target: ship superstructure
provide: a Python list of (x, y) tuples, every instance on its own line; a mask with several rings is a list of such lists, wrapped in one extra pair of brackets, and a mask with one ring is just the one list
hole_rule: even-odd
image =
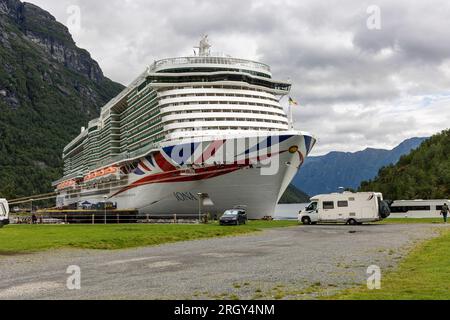
[[(288, 118), (280, 102), (291, 90), (291, 82), (274, 80), (269, 66), (262, 63), (210, 53), (210, 46), (206, 36), (199, 45), (197, 55), (156, 61), (128, 87), (102, 109), (99, 118), (91, 121), (72, 142), (63, 149), (64, 178), (54, 183), (59, 192), (58, 207), (83, 202), (94, 203), (107, 200), (118, 203), (119, 207), (138, 209), (142, 213), (157, 214), (194, 212), (198, 193), (207, 193), (215, 205), (211, 210), (220, 212), (224, 207), (251, 202), (255, 196), (251, 194), (259, 189), (245, 190), (243, 170), (249, 170), (262, 177), (253, 182), (264, 185), (265, 175), (260, 172), (262, 155), (278, 162), (282, 168), (271, 178), (273, 186), (265, 189), (274, 194), (269, 198), (275, 203), (263, 212), (255, 212), (249, 203), (249, 211), (252, 216), (270, 215), (280, 195), (290, 182), (315, 143), (314, 138), (307, 134), (291, 130)], [(237, 188), (236, 184), (242, 183), (241, 195), (235, 200), (220, 196), (216, 184), (220, 184), (220, 192), (226, 192), (226, 188)], [(282, 159), (283, 149), (297, 160)], [(227, 181), (232, 175), (237, 181), (231, 183)], [(239, 146), (244, 146), (244, 153), (239, 153)], [(277, 153), (271, 150), (276, 148), (281, 148)]]

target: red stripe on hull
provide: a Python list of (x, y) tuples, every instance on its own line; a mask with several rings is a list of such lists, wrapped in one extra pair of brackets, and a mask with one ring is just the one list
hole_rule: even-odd
[(158, 174), (154, 174), (144, 178), (137, 181), (113, 195), (111, 198), (120, 194), (127, 191), (143, 185), (155, 184), (159, 183), (182, 182), (188, 182), (209, 179), (230, 173), (239, 170), (244, 167), (236, 165), (231, 165), (227, 166), (224, 166), (220, 169), (217, 167), (204, 168), (196, 170), (195, 175), (189, 176), (181, 176), (182, 171), (181, 170), (174, 172), (169, 172)]
[(162, 171), (166, 172), (170, 171), (174, 171), (178, 169), (177, 168), (166, 160), (163, 155), (159, 152), (154, 155), (154, 159), (155, 161)]
[[(242, 162), (236, 164), (217, 166), (213, 166), (204, 168), (196, 169), (194, 175), (186, 176), (182, 176), (183, 170), (178, 169), (172, 165), (159, 153), (154, 156), (154, 158), (160, 168), (166, 172), (150, 175), (139, 180), (133, 183), (129, 186), (121, 190), (112, 196), (111, 198), (129, 190), (139, 186), (159, 183), (180, 182), (188, 182), (209, 179), (230, 173), (251, 166), (253, 162), (259, 160), (259, 161), (264, 160), (278, 154), (279, 155), (288, 151), (281, 151), (281, 152), (251, 159), (246, 159)], [(303, 155), (299, 152), (302, 159)]]

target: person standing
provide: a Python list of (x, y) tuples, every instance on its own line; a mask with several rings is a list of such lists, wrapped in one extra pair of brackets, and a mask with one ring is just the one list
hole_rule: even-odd
[(450, 211), (450, 210), (447, 204), (445, 203), (442, 208), (441, 212), (441, 216), (442, 215), (444, 219), (444, 223), (447, 223), (447, 218)]

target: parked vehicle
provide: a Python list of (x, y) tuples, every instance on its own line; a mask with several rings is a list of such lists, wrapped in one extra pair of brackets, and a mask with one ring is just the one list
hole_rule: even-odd
[(384, 201), (382, 193), (369, 192), (359, 193), (346, 192), (342, 193), (338, 193), (319, 195), (312, 198), (311, 202), (305, 210), (300, 211), (298, 220), (305, 225), (321, 223), (343, 223), (351, 225), (363, 224), (363, 223), (379, 221), (389, 217), (390, 213), (389, 205)]
[(443, 205), (446, 204), (450, 207), (450, 199), (443, 199), (441, 200), (398, 200), (393, 202), (390, 206), (392, 217), (399, 218), (440, 218)]
[(109, 202), (100, 202), (98, 203), (93, 205), (90, 207), (96, 210), (116, 210), (117, 208), (117, 203)]
[(1, 229), (4, 225), (8, 225), (9, 223), (9, 207), (8, 202), (4, 199), (0, 199), (0, 227)]
[(225, 211), (225, 212), (220, 219), (220, 225), (237, 225), (246, 224), (248, 220), (246, 209), (242, 206), (238, 206), (233, 209)]

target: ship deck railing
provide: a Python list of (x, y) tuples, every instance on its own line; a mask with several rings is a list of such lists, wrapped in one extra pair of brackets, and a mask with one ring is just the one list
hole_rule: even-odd
[(263, 70), (267, 72), (271, 72), (270, 66), (266, 64), (253, 61), (249, 60), (227, 57), (203, 56), (197, 56), (195, 57), (183, 57), (163, 59), (155, 62), (150, 68), (149, 72), (154, 72), (158, 71), (162, 67), (168, 65), (198, 64), (211, 64), (234, 65), (244, 67)]

